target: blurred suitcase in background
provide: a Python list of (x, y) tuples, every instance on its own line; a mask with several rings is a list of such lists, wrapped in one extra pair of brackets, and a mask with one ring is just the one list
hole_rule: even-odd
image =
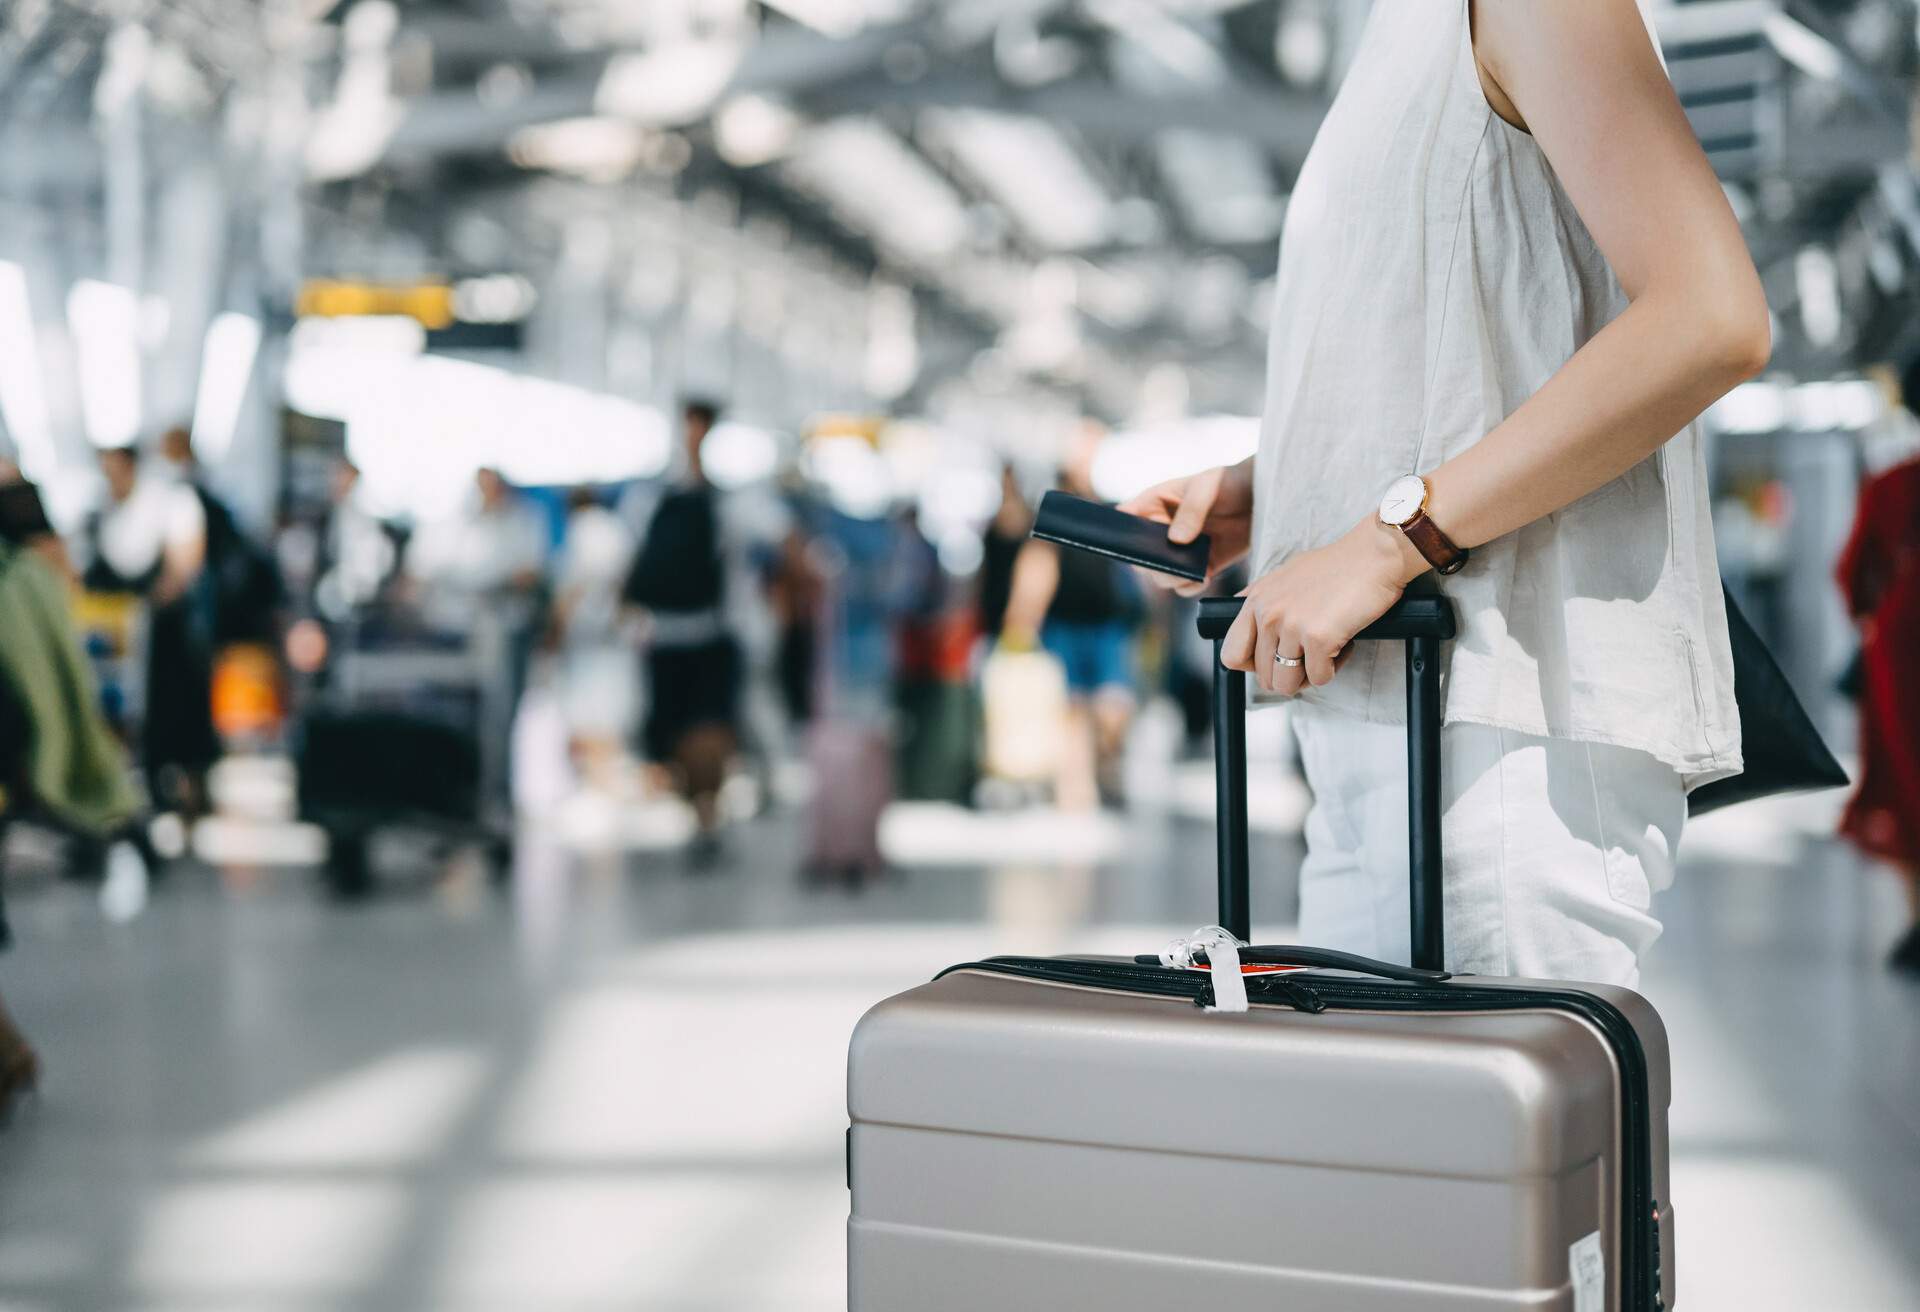
[(979, 634), (971, 607), (949, 611), (929, 621), (901, 626), (896, 641), (896, 670), (893, 708), (896, 718), (895, 795), (903, 800), (970, 803), (978, 774), (978, 708), (971, 680), (970, 658)]
[(1059, 766), (1068, 698), (1065, 674), (1057, 658), (1044, 651), (1014, 651), (998, 645), (986, 659), (981, 678), (985, 725), (984, 770), (992, 778), (1021, 783), (1051, 783)]
[(329, 837), (328, 882), (338, 894), (359, 895), (372, 890), (369, 842), (375, 830), (393, 824), (462, 831), (476, 827), (481, 809), (481, 764), (479, 744), (470, 728), (404, 710), (345, 710), (320, 707), (308, 711), (295, 738), (298, 807), (301, 817), (324, 828)]
[(851, 716), (817, 719), (808, 732), (808, 757), (812, 778), (805, 870), (813, 878), (845, 877), (854, 880), (881, 872), (886, 866), (879, 847), (879, 823), (893, 793), (892, 752), (884, 727)]
[(899, 685), (894, 701), (899, 723), (899, 742), (896, 757), (896, 793), (901, 800), (936, 801), (964, 805), (971, 801), (978, 774), (976, 744), (979, 713), (976, 696), (969, 683), (938, 680), (917, 680)]
[(391, 710), (338, 711), (322, 708), (307, 715), (296, 750), (300, 810), (309, 816), (345, 812), (392, 820), (433, 819), (471, 822), (478, 808), (479, 748), (470, 729), (420, 714)]
[[(1157, 958), (997, 958), (960, 966), (871, 1010), (855, 1031), (849, 1057), (850, 1308), (857, 1312), (1061, 1309), (1293, 1308), (1348, 1312), (1652, 1312), (1673, 1305), (1672, 1214), (1667, 1198), (1668, 1051), (1661, 1022), (1646, 1001), (1621, 988), (1445, 976), (1441, 963), (1438, 644), (1454, 630), (1444, 598), (1409, 598), (1361, 637), (1408, 639), (1413, 969), (1303, 948), (1248, 948), (1244, 675), (1216, 669), (1214, 700), (1222, 925)], [(1203, 604), (1202, 631), (1218, 643), (1239, 607), (1232, 597)]]

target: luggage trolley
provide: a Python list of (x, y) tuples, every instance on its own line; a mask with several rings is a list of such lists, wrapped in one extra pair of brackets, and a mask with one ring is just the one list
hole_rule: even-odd
[(466, 633), (431, 629), (388, 611), (374, 611), (336, 626), (325, 681), (315, 688), (294, 741), (300, 815), (326, 832), (329, 842), (327, 877), (335, 893), (352, 896), (372, 891), (369, 847), (377, 831), (394, 828), (427, 833), (446, 845), (478, 844), (486, 853), (498, 877), (511, 866), (512, 817), (507, 795), (507, 747), (514, 697), (509, 626), (481, 613)]

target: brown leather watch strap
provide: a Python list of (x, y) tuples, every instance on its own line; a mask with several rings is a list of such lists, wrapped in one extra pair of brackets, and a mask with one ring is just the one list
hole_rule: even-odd
[(1421, 555), (1444, 577), (1456, 573), (1468, 562), (1469, 552), (1453, 543), (1422, 509), (1400, 527)]

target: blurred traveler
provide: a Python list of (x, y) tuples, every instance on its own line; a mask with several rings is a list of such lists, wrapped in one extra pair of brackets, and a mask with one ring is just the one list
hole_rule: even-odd
[(1402, 672), (1398, 653), (1351, 639), (1416, 584), (1451, 597), (1461, 633), (1446, 649), (1444, 799), (1447, 968), (1631, 985), (1659, 928), (1652, 897), (1670, 883), (1690, 788), (1742, 769), (1729, 636), (1711, 529), (1699, 413), (1765, 364), (1770, 347), (1767, 301), (1739, 226), (1675, 94), (1639, 6), (1488, 0), (1445, 6), (1386, 0), (1372, 7), (1362, 42), (1294, 190), (1279, 258), (1264, 431), (1256, 460), (1157, 486), (1123, 508), (1168, 523), (1175, 542), (1210, 532), (1216, 568), (1250, 553), (1254, 579), (1223, 656), (1270, 694), (1306, 697), (1293, 718), (1315, 800), (1300, 886), (1303, 939), (1404, 962), (1408, 959)]
[(785, 536), (769, 584), (769, 596), (778, 628), (776, 667), (781, 702), (790, 726), (798, 729), (811, 721), (815, 712), (819, 638), (825, 595), (825, 581), (812, 541), (801, 527), (795, 526)]
[(177, 425), (162, 434), (158, 448), (159, 471), (190, 489), (200, 504), (204, 528), (204, 570), (210, 585), (208, 603), (212, 608), (215, 644), (272, 641), (277, 609), (284, 600), (284, 588), (275, 557), (243, 529), (228, 502), (214, 491), (195, 455), (189, 428)]
[(1021, 491), (1014, 467), (1008, 462), (1001, 469), (1001, 500), (983, 535), (983, 551), (978, 580), (978, 609), (980, 631), (989, 639), (997, 638), (1001, 631), (1012, 590), (1015, 562), (1026, 542), (1032, 526), (1033, 513)]
[(1914, 676), (1920, 669), (1920, 459), (1899, 465), (1868, 481), (1861, 491), (1854, 530), (1839, 564), (1839, 583), (1863, 637), (1859, 679), (1861, 756), (1859, 784), (1842, 820), (1842, 833), (1866, 853), (1894, 864), (1904, 874), (1915, 921), (1895, 948), (1890, 964), (1903, 973), (1920, 976), (1920, 684)]
[(423, 527), (409, 546), (407, 572), (425, 588), (421, 606), (430, 623), (455, 631), (468, 629), (482, 615), (523, 626), (531, 620), (546, 563), (547, 530), (537, 510), (517, 493), (497, 470), (485, 466), (475, 472), (473, 495), (462, 511), (447, 521)]
[[(1017, 559), (1001, 636), (1016, 649), (1031, 648), (1037, 639), (1063, 666), (1070, 697), (1067, 738), (1062, 755), (1057, 799), (1063, 808), (1076, 811), (1123, 803), (1121, 759), (1137, 699), (1132, 647), (1139, 614), (1139, 595), (1130, 571), (1114, 561), (1085, 551), (1061, 550), (1049, 542), (1028, 540)], [(1090, 458), (1075, 459), (1062, 473), (1061, 487), (1079, 497), (1094, 498), (1088, 475)]]
[(106, 485), (106, 501), (89, 520), (85, 531), (87, 562), (82, 578), (88, 590), (144, 597), (149, 610), (141, 758), (156, 805), (191, 819), (205, 806), (205, 775), (221, 753), (211, 706), (215, 621), (213, 595), (206, 579), (207, 520), (202, 500), (168, 460), (142, 462), (132, 448), (101, 451), (99, 461)]
[(648, 614), (647, 669), (648, 706), (642, 742), (648, 760), (672, 769), (679, 790), (694, 810), (697, 830), (688, 854), (695, 868), (709, 866), (719, 857), (720, 791), (738, 744), (742, 655), (727, 614), (730, 543), (719, 495), (705, 475), (700, 453), (720, 414), (716, 404), (693, 400), (683, 408), (685, 466), (677, 484), (654, 501), (637, 534), (640, 545), (625, 583), (624, 598)]
[(28, 549), (37, 555), (69, 585), (78, 585), (78, 574), (67, 548), (48, 518), (37, 487), (24, 479), (18, 466), (10, 460), (0, 457), (0, 540)]
[(548, 539), (547, 526), (540, 513), (493, 468), (483, 467), (475, 472), (473, 494), (463, 511), (447, 521), (424, 528), (410, 543), (406, 564), (426, 624), (443, 632), (465, 635), (483, 680), (479, 731), (484, 791), (488, 805), (507, 806), (510, 796), (509, 757), (513, 722), (518, 712), (540, 626)]
[[(140, 802), (120, 748), (101, 715), (99, 694), (73, 627), (64, 557), (52, 563), (30, 545), (45, 536), (44, 522), (19, 512), (24, 503), (16, 494), (0, 497), (0, 670), (0, 850), (9, 826), (22, 819), (49, 826), (73, 840), (103, 867), (102, 907), (115, 919), (129, 919), (145, 902), (150, 861), (136, 825)], [(37, 1085), (40, 1061), (0, 1002), (0, 1129), (5, 1125), (17, 1100)], [(4, 903), (4, 880), (0, 880), (0, 949), (11, 941)], [(0, 494), (28, 487), (16, 481), (0, 487)]]
[(397, 555), (393, 540), (383, 523), (363, 506), (359, 495), (361, 472), (343, 456), (335, 462), (329, 489), (329, 507), (320, 535), (314, 600), (317, 611), (327, 620), (342, 621), (376, 600), (394, 570)]
[(621, 592), (633, 560), (634, 537), (622, 518), (606, 506), (594, 489), (580, 486), (571, 493), (564, 538), (556, 570), (555, 625), (563, 649), (566, 716), (577, 752), (590, 775), (611, 765), (630, 732), (635, 698), (635, 675), (629, 645), (621, 640)]
[(964, 804), (972, 800), (977, 774), (975, 743), (976, 702), (970, 678), (975, 634), (975, 608), (954, 588), (934, 545), (921, 529), (917, 509), (910, 504), (895, 517), (887, 592), (895, 626), (893, 698), (896, 734), (895, 795), (904, 800), (941, 801)]

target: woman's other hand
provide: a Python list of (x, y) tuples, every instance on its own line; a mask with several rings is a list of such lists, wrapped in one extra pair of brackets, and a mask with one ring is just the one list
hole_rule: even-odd
[[(1324, 547), (1292, 557), (1243, 591), (1246, 602), (1222, 645), (1222, 663), (1229, 668), (1250, 672), (1264, 691), (1293, 696), (1306, 685), (1323, 686), (1332, 680), (1356, 634), (1383, 615), (1401, 597), (1407, 584), (1430, 568), (1401, 533), (1370, 516), (1341, 538)], [(1282, 666), (1276, 655), (1303, 661), (1299, 666)]]
[[(1203, 531), (1211, 537), (1208, 580), (1246, 554), (1251, 546), (1253, 501), (1253, 462), (1251, 458), (1233, 466), (1218, 467), (1151, 487), (1118, 507), (1121, 511), (1168, 525), (1168, 540), (1176, 544), (1190, 544)], [(1157, 585), (1189, 597), (1201, 594), (1207, 586), (1157, 571), (1139, 571)]]

